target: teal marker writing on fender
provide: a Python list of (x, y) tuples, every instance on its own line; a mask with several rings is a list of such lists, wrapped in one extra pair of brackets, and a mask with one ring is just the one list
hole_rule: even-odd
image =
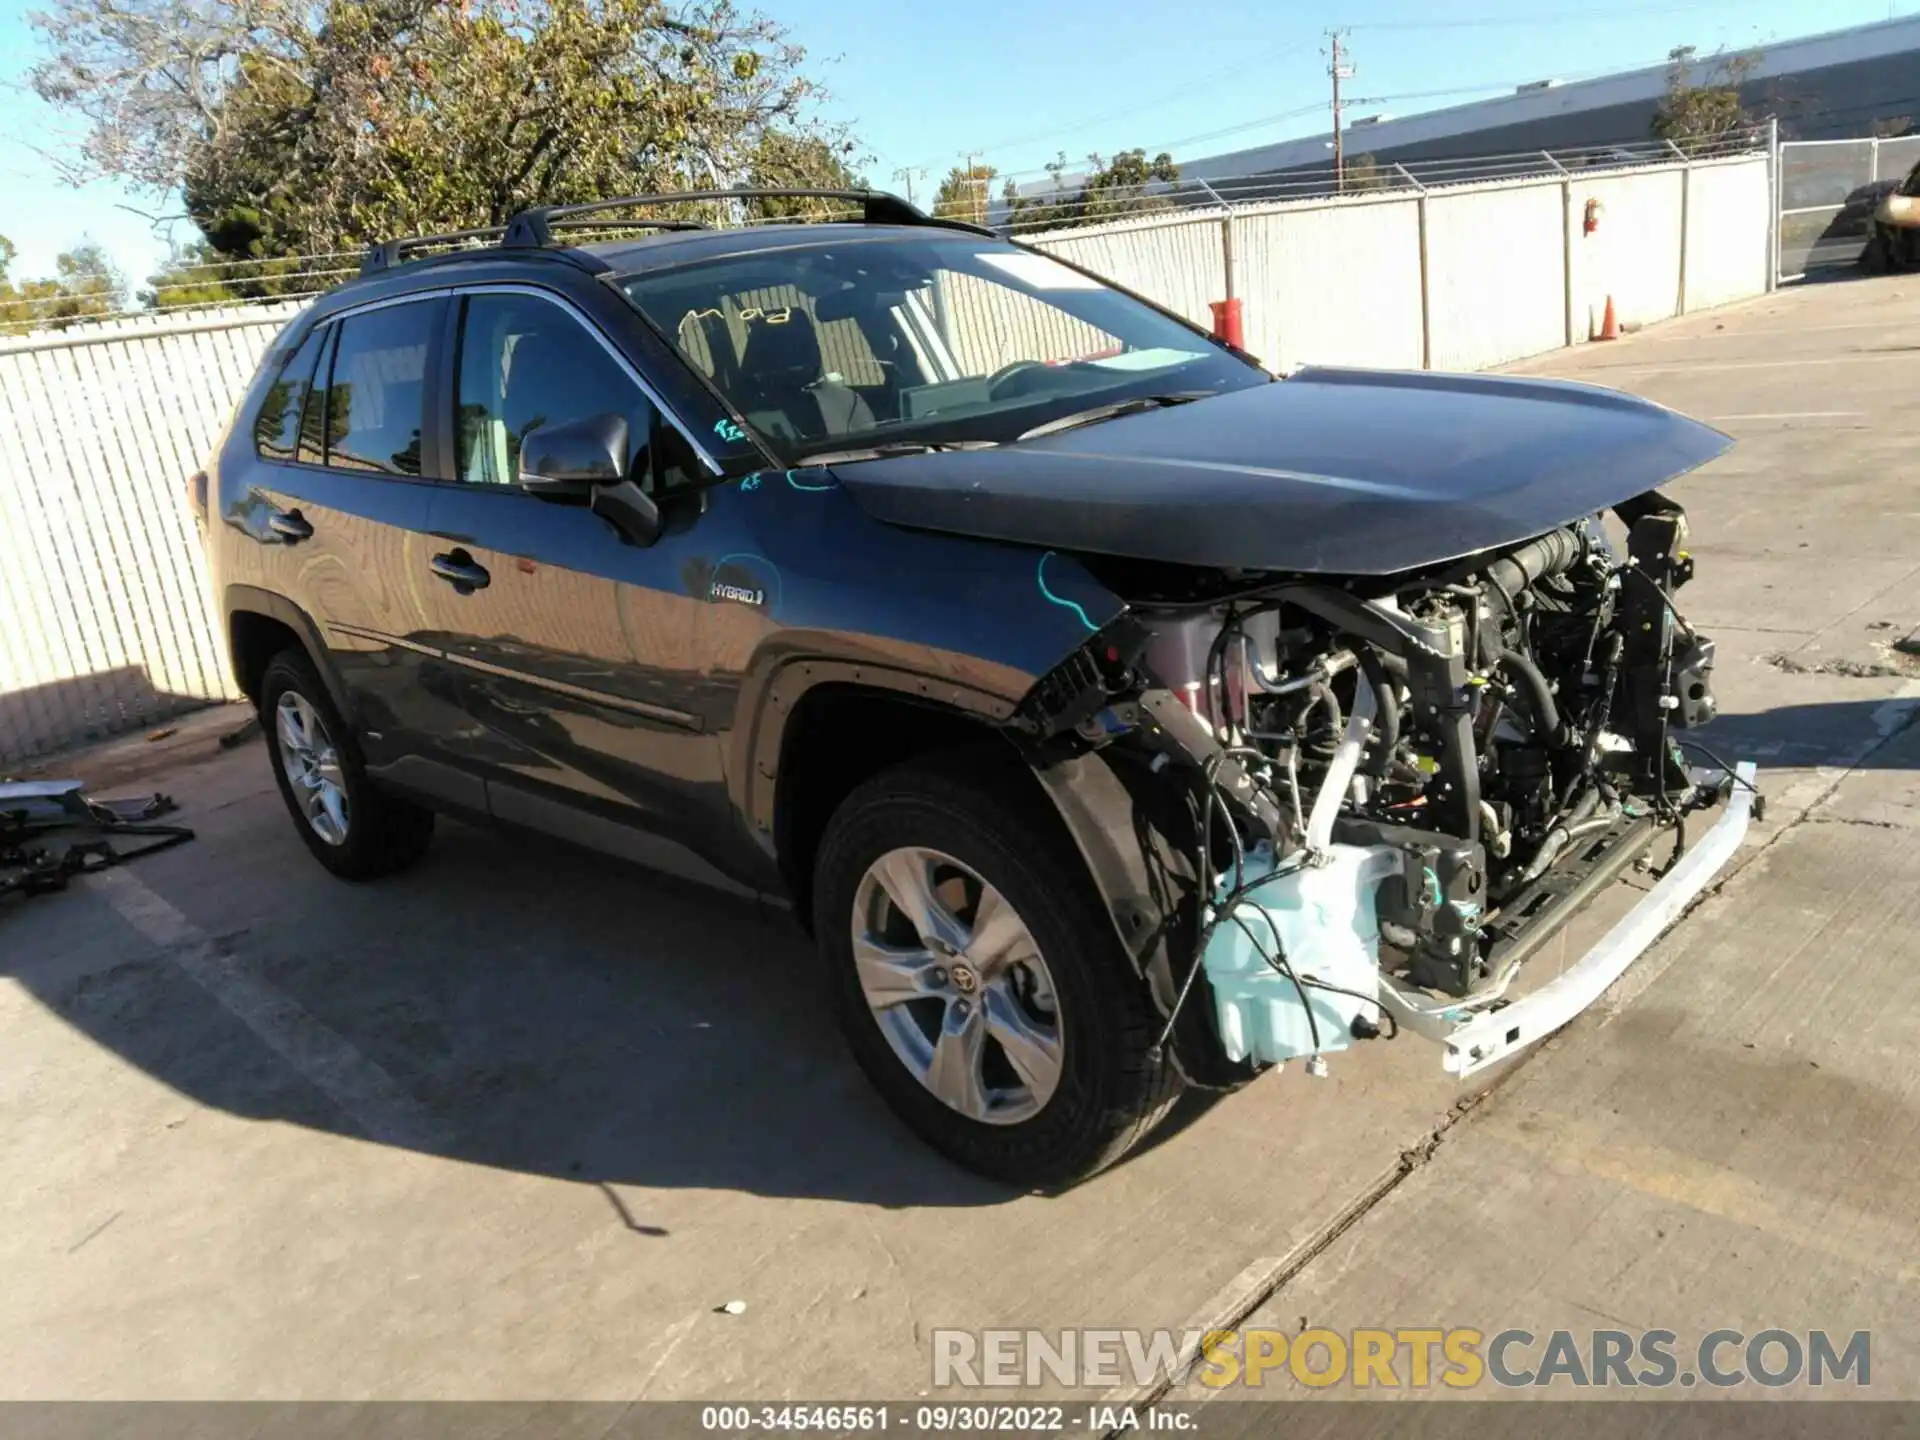
[(1089, 618), (1084, 609), (1079, 603), (1056, 594), (1049, 588), (1045, 575), (1046, 560), (1055, 557), (1056, 551), (1047, 551), (1041, 556), (1037, 566), (1036, 576), (1041, 593), (1049, 602), (1071, 610), (1076, 614), (1089, 632), (1097, 631), (1099, 627)]

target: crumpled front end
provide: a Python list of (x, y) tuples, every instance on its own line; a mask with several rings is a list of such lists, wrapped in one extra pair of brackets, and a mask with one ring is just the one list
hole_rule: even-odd
[[(1314, 1073), (1355, 1040), (1407, 1031), (1443, 1044), (1448, 1070), (1465, 1076), (1548, 1034), (1592, 1002), (1701, 891), (1737, 848), (1758, 799), (1752, 766), (1730, 767), (1696, 738), (1714, 714), (1712, 641), (1686, 622), (1674, 598), (1693, 573), (1684, 512), (1660, 493), (1648, 491), (1599, 514), (1467, 559), (1363, 583), (1082, 561), (1129, 606), (1029, 693), (1013, 722), (1080, 844), (1166, 1016), (1168, 1042), (1192, 1079), (1218, 1083), (1298, 1058)], [(1551, 982), (1528, 993), (1527, 962), (1602, 890), (1634, 867), (1657, 874), (1656, 886), (1593, 950)]]

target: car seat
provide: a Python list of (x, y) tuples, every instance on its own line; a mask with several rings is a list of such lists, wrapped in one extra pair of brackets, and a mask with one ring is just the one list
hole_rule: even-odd
[(740, 364), (739, 401), (742, 410), (756, 427), (790, 439), (815, 440), (870, 428), (875, 420), (865, 400), (844, 382), (824, 376), (822, 354), (814, 322), (807, 312), (796, 306), (782, 312), (763, 313), (748, 322), (748, 338)]

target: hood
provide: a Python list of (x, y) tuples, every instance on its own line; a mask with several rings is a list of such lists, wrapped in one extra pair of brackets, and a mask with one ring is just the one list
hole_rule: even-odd
[(1650, 402), (1593, 386), (1529, 378), (1310, 368), (1286, 380), (994, 449), (927, 453), (844, 465), (836, 471), (850, 498), (878, 520), (909, 527), (1062, 550), (1208, 567), (1380, 576), (1436, 564), (1526, 539), (1645, 492), (1722, 454), (1731, 437)]

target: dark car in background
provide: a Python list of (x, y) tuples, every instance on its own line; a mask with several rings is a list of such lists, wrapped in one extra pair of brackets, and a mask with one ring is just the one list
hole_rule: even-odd
[[(274, 344), (207, 472), (205, 529), (239, 685), (261, 710), (275, 776), (306, 848), (338, 876), (369, 880), (417, 860), (440, 813), (505, 824), (782, 898), (817, 940), (825, 982), (859, 1063), (910, 1126), (963, 1165), (1028, 1186), (1074, 1181), (1120, 1156), (1187, 1085), (1227, 1088), (1295, 1058), (1313, 1075), (1353, 1040), (1405, 1030), (1441, 1043), (1448, 1069), (1465, 1075), (1548, 1033), (1596, 996), (1725, 860), (1745, 823), (1752, 774), (1690, 766), (1681, 742), (1712, 715), (1712, 643), (1683, 621), (1672, 597), (1691, 572), (1684, 514), (1654, 487), (1718, 455), (1727, 438), (1654, 405), (1590, 387), (1531, 380), (1309, 369), (1284, 381), (1191, 323), (1059, 259), (865, 191), (836, 196), (848, 219), (713, 227), (664, 212), (726, 213), (765, 192), (725, 192), (526, 212), (496, 235), (387, 243)], [(1515, 980), (1544, 938), (1693, 812), (1730, 801), (1634, 912), (1638, 928), (1523, 998)]]
[(1877, 183), (1849, 197), (1848, 210), (1853, 210), (1857, 198), (1864, 202), (1860, 208), (1866, 209), (1866, 242), (1860, 258), (1861, 265), (1870, 271), (1905, 270), (1920, 262), (1920, 164), (1916, 164), (1904, 178)]

